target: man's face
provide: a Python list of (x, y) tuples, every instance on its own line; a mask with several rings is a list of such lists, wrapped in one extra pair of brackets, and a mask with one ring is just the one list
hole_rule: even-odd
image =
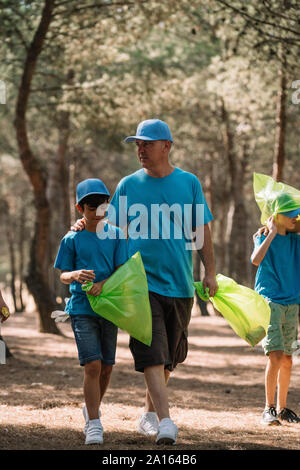
[(150, 141), (136, 140), (137, 152), (138, 156), (143, 168), (150, 169), (162, 163), (163, 159), (168, 157), (168, 150), (167, 150), (169, 143), (166, 141)]

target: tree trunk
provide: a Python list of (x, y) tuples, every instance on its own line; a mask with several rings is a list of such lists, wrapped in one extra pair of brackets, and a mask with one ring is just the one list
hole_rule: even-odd
[(41, 18), (33, 39), (27, 51), (22, 78), (19, 87), (16, 108), (15, 124), (19, 153), (22, 164), (28, 176), (33, 188), (36, 211), (36, 215), (35, 230), (31, 248), (31, 258), (29, 268), (29, 272), (26, 280), (28, 288), (33, 296), (38, 309), (40, 322), (40, 331), (43, 332), (59, 334), (60, 333), (55, 323), (50, 317), (51, 312), (56, 306), (53, 295), (50, 291), (48, 283), (48, 260), (47, 253), (49, 238), (50, 216), (50, 210), (46, 195), (47, 178), (38, 160), (33, 153), (28, 140), (26, 115), (31, 85), (38, 59), (40, 54), (52, 19), (52, 15), (54, 7), (54, 0), (45, 0)]
[(277, 98), (277, 110), (276, 121), (275, 144), (274, 152), (273, 169), (273, 178), (277, 181), (283, 181), (283, 171), (285, 159), (285, 147), (286, 125), (286, 106), (287, 86), (287, 82), (285, 70), (285, 60), (283, 57), (281, 68), (279, 73), (280, 77), (280, 87), (278, 91)]
[(7, 240), (9, 257), (10, 263), (10, 288), (14, 306), (14, 312), (18, 311), (16, 292), (16, 261), (15, 257), (14, 236), (14, 232), (12, 229), (11, 219), (9, 210), (8, 205), (6, 205), (5, 214), (5, 231)]
[(233, 134), (230, 129), (229, 117), (223, 99), (221, 109), (223, 125), (223, 134), (225, 150), (225, 154), (229, 165), (231, 204), (228, 216), (228, 225), (227, 229), (229, 261), (229, 276), (233, 278), (240, 283), (247, 283), (249, 280), (248, 271), (249, 273), (249, 264), (247, 258), (247, 244), (248, 240), (247, 227), (247, 214), (244, 201), (244, 191), (245, 175), (248, 159), (248, 148), (244, 143), (241, 160), (239, 160), (234, 149), (234, 139)]
[(26, 203), (22, 208), (22, 212), (20, 215), (19, 231), (18, 238), (18, 251), (19, 255), (18, 270), (19, 284), (18, 291), (19, 307), (20, 307), (19, 311), (22, 312), (26, 309), (23, 299), (23, 293), (24, 271), (24, 258), (25, 252), (24, 248), (25, 234), (26, 226), (25, 228), (26, 212)]

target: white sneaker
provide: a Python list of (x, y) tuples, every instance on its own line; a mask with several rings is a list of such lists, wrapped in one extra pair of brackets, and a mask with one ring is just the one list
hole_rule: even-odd
[[(84, 405), (83, 410), (83, 415), (85, 420), (85, 424), (83, 432), (86, 435), (89, 423), (89, 418), (87, 410), (86, 405)], [(99, 420), (100, 422), (101, 413), (100, 408), (99, 411)], [(100, 423), (101, 427), (102, 427), (101, 421)], [(103, 430), (102, 431), (103, 433)]]
[(160, 421), (158, 431), (156, 442), (158, 445), (163, 444), (169, 445), (173, 445), (176, 443), (176, 439), (178, 434), (178, 429), (175, 423), (169, 418), (165, 418)]
[(101, 424), (100, 419), (96, 419), (94, 420), (90, 420), (88, 423), (88, 427), (87, 427), (85, 444), (87, 445), (94, 444), (103, 444), (103, 428)]
[(157, 416), (155, 412), (144, 412), (141, 416), (139, 420), (137, 431), (142, 434), (148, 436), (157, 436), (159, 424)]

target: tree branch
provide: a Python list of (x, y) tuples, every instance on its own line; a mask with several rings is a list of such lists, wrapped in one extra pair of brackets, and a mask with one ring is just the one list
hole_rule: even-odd
[[(278, 24), (267, 21), (262, 20), (257, 17), (254, 17), (236, 7), (233, 6), (227, 3), (226, 1), (222, 0), (216, 0), (231, 10), (237, 13), (245, 18), (248, 18), (251, 22), (255, 22), (274, 27), (276, 29), (278, 29)], [(300, 30), (294, 30), (290, 28), (288, 28), (282, 25), (280, 25), (280, 29), (296, 35), (296, 36), (300, 36)], [(279, 38), (282, 40), (286, 40), (286, 38)]]

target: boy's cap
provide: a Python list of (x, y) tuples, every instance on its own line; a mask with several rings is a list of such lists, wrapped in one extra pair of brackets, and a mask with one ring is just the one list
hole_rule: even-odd
[[(288, 217), (297, 217), (300, 213), (300, 208), (294, 208), (297, 204), (291, 195), (285, 192), (281, 194), (274, 200), (273, 205), (273, 209), (275, 209), (277, 205), (278, 209), (278, 213)], [(290, 209), (292, 208), (292, 210), (288, 210), (286, 211), (284, 210), (285, 208)]]
[(81, 182), (77, 185), (76, 192), (76, 204), (80, 203), (81, 200), (87, 196), (92, 195), (105, 195), (110, 198), (110, 194), (104, 183), (99, 179), (95, 179), (91, 178), (92, 179), (87, 179)]
[(293, 211), (283, 212), (278, 212), (281, 214), (285, 216), (293, 218), (293, 217), (297, 217), (300, 213), (300, 207), (299, 209), (291, 210)]
[(133, 142), (137, 140), (152, 141), (163, 140), (167, 140), (173, 142), (173, 139), (170, 130), (168, 126), (165, 122), (158, 119), (150, 119), (141, 122), (138, 126), (135, 136), (129, 136), (125, 138), (124, 142)]

